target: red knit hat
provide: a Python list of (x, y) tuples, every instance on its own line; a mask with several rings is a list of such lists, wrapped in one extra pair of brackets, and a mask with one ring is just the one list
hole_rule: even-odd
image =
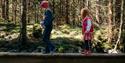
[(41, 8), (48, 8), (49, 4), (48, 1), (42, 1), (40, 5)]

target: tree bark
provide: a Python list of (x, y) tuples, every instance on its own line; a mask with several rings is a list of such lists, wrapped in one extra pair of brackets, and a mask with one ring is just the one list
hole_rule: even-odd
[(5, 19), (8, 23), (9, 19), (9, 0), (6, 0), (6, 15)]
[(120, 20), (120, 24), (118, 37), (116, 44), (114, 48), (114, 50), (116, 50), (118, 45), (120, 42), (122, 30), (123, 20), (123, 15), (124, 11), (123, 13), (124, 7), (124, 0), (122, 0), (121, 5), (121, 14), (120, 18), (121, 16)]
[(96, 0), (96, 19), (98, 23), (99, 21), (99, 0)]
[(55, 13), (55, 0), (53, 0), (53, 7), (52, 10), (53, 8), (53, 13)]
[(117, 1), (119, 0), (116, 0), (115, 4), (117, 5), (115, 5), (116, 9), (115, 8), (116, 12), (115, 11), (116, 15), (115, 20), (116, 25), (115, 26), (116, 28), (119, 27), (120, 23), (119, 24), (120, 20), (121, 8), (121, 0)]
[[(2, 18), (2, 10), (1, 8), (0, 10), (0, 18)], [(0, 0), (0, 9), (1, 7), (2, 5), (2, 0)]]
[(108, 35), (108, 43), (111, 43), (112, 37), (112, 0), (109, 0), (108, 9), (108, 22), (109, 20), (108, 25), (108, 30), (109, 34)]
[(14, 17), (15, 25), (17, 20), (16, 17), (17, 19), (17, 3), (16, 5), (17, 1), (15, 1), (14, 4)]
[(89, 0), (86, 0), (86, 7), (89, 8)]
[(2, 0), (2, 17), (5, 21), (5, 0)]
[(26, 27), (27, 23), (26, 22), (26, 11), (27, 13), (26, 4), (27, 0), (22, 0), (23, 7), (21, 19), (21, 24), (20, 35), (20, 39), (19, 43), (20, 41), (22, 46), (26, 44), (27, 40), (27, 36)]
[(66, 24), (70, 24), (69, 19), (69, 11), (68, 13), (69, 9), (69, 0), (66, 0)]
[(113, 25), (115, 25), (115, 20), (116, 16), (115, 18), (116, 14), (116, 8), (115, 10), (116, 5), (115, 4), (116, 0), (113, 0)]

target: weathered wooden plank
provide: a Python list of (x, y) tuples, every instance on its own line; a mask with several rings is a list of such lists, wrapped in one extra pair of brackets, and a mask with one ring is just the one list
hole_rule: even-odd
[(92, 54), (88, 56), (78, 53), (58, 53), (50, 54), (34, 53), (15, 53), (4, 52), (0, 53), (0, 63), (125, 63), (125, 54), (106, 54), (92, 53)]

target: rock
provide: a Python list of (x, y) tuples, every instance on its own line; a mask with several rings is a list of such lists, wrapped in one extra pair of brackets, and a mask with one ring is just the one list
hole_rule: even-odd
[(109, 51), (108, 49), (108, 54), (117, 54), (122, 53), (118, 50), (110, 49)]

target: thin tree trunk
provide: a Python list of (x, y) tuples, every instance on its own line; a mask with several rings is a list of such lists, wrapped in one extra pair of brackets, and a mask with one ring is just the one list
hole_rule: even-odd
[(116, 21), (116, 0), (113, 0), (113, 21), (112, 26), (113, 32), (112, 30), (113, 36), (113, 41), (114, 43), (117, 39), (117, 34), (115, 30), (116, 30), (117, 26), (115, 25), (119, 25), (115, 23)]
[(14, 1), (12, 0), (12, 19), (11, 19), (15, 24), (14, 17)]
[(16, 9), (17, 3), (16, 5), (17, 1), (16, 0), (14, 1), (12, 0), (12, 20), (14, 23), (15, 25), (16, 23), (16, 16), (17, 18)]
[(38, 15), (38, 5), (36, 3), (36, 18), (37, 24), (39, 22)]
[[(123, 49), (124, 54), (125, 52), (125, 35), (123, 35), (122, 40), (124, 41), (122, 41), (124, 46)], [(123, 18), (123, 27), (122, 31), (124, 34), (125, 31), (125, 18)], [(125, 0), (124, 3), (124, 11), (122, 12), (124, 12), (123, 16), (125, 16)]]
[(116, 12), (115, 11), (116, 15), (115, 20), (116, 25), (114, 26), (119, 27), (120, 23), (120, 19), (121, 11), (120, 13), (121, 9), (121, 0), (117, 1), (119, 0), (116, 0), (116, 4), (115, 2), (116, 6), (115, 4), (116, 10), (115, 8)]
[(69, 19), (69, 11), (68, 13), (69, 9), (69, 0), (66, 0), (66, 24), (70, 24)]
[[(20, 3), (19, 7), (20, 6), (19, 12), (20, 10), (19, 15), (20, 13), (20, 19), (22, 16), (22, 3), (21, 5), (22, 0), (19, 1)], [(22, 19), (18, 20), (21, 21), (21, 20)], [(19, 22), (20, 24), (22, 23), (20, 22)]]
[(53, 10), (54, 15), (55, 13), (55, 0), (52, 1), (53, 5), (53, 9), (52, 7)]
[(9, 0), (6, 0), (6, 15), (5, 19), (8, 23), (9, 19)]
[(62, 21), (62, 5), (61, 6), (62, 0), (60, 0), (59, 5), (59, 10), (60, 16), (59, 16), (61, 19), (58, 21)]
[(16, 5), (17, 1), (15, 1), (14, 4), (14, 17), (15, 25), (17, 20), (16, 17), (17, 19), (17, 13), (16, 12), (17, 8), (16, 10), (17, 6), (17, 3)]
[(96, 8), (96, 19), (98, 23), (99, 21), (99, 0), (96, 0), (96, 5), (97, 3)]
[(109, 31), (108, 38), (108, 43), (111, 43), (112, 37), (112, 0), (109, 0), (108, 11), (108, 22), (109, 20), (108, 24), (109, 28), (108, 26), (108, 33)]
[[(76, 9), (73, 7), (74, 9), (71, 11), (73, 11), (72, 16), (71, 20), (72, 18), (72, 26), (76, 25), (75, 21)], [(76, 7), (75, 3), (76, 5), (75, 0), (73, 0), (73, 4), (72, 5), (74, 6), (75, 5)]]
[(84, 3), (85, 1), (86, 0), (82, 0), (83, 4), (82, 3), (82, 8), (84, 6), (85, 8), (86, 4)]
[(22, 0), (23, 7), (21, 19), (21, 23), (20, 36), (20, 41), (22, 46), (24, 46), (25, 45), (27, 41), (27, 37), (26, 26), (27, 25), (26, 22), (27, 24), (26, 19), (26, 13), (27, 11), (26, 6), (27, 2), (26, 4), (27, 0)]
[[(0, 18), (2, 18), (2, 9), (0, 9)], [(0, 0), (0, 6), (2, 6), (2, 0)]]
[(115, 7), (117, 6), (115, 4), (116, 0), (113, 0), (113, 25), (115, 25), (115, 20), (116, 12)]
[[(36, 24), (37, 22), (37, 11), (35, 11), (35, 16), (34, 14), (35, 22)], [(37, 10), (37, 9), (36, 6), (37, 7), (35, 3), (34, 5), (35, 5), (35, 10)]]
[(89, 0), (86, 0), (86, 7), (89, 8)]
[(30, 14), (29, 16), (30, 11), (29, 10), (30, 2), (31, 1), (27, 0), (27, 24), (31, 23), (30, 22)]
[(5, 0), (2, 0), (2, 17), (5, 21)]
[(121, 7), (121, 14), (120, 18), (121, 16), (120, 21), (121, 21), (120, 24), (118, 37), (116, 44), (114, 48), (114, 50), (116, 50), (118, 45), (120, 42), (122, 29), (123, 21), (123, 15), (124, 11), (123, 13), (124, 4), (124, 0), (122, 0), (121, 4), (122, 2)]

